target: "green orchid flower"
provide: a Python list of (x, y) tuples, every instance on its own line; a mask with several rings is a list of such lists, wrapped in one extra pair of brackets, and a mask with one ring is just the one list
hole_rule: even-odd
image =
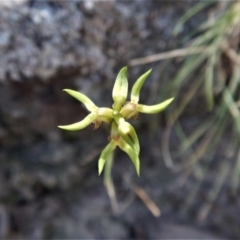
[(128, 155), (134, 164), (137, 174), (140, 175), (140, 162), (139, 158), (140, 150), (140, 146), (137, 134), (133, 126), (125, 120), (132, 118), (137, 118), (138, 113), (154, 114), (163, 110), (173, 101), (173, 97), (161, 103), (151, 106), (140, 104), (138, 103), (141, 89), (146, 79), (151, 72), (151, 69), (138, 78), (133, 86), (129, 102), (127, 102), (128, 88), (127, 71), (127, 67), (123, 67), (120, 71), (115, 81), (112, 93), (113, 103), (112, 108), (102, 107), (97, 107), (88, 97), (81, 93), (67, 89), (63, 90), (81, 102), (82, 102), (90, 113), (81, 121), (73, 124), (59, 127), (60, 128), (71, 131), (80, 130), (86, 127), (92, 123), (94, 123), (94, 129), (98, 128), (102, 122), (105, 122), (111, 124), (111, 134), (109, 138), (109, 142), (102, 152), (99, 159), (98, 166), (99, 176), (104, 168), (105, 164), (112, 155), (113, 151), (118, 147)]

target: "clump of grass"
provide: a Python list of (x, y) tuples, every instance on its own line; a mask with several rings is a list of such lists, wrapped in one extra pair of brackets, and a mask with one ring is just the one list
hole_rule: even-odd
[[(163, 134), (162, 146), (164, 159), (167, 166), (175, 171), (184, 170), (184, 176), (181, 182), (183, 183), (189, 176), (193, 176), (197, 181), (196, 185), (187, 199), (185, 206), (189, 206), (195, 198), (199, 189), (205, 178), (212, 161), (219, 157), (218, 150), (224, 152), (220, 162), (219, 173), (207, 197), (208, 203), (201, 210), (199, 214), (199, 219), (205, 219), (230, 172), (232, 181), (231, 187), (232, 193), (236, 194), (239, 186), (240, 174), (240, 114), (239, 110), (240, 104), (240, 94), (239, 90), (240, 76), (240, 2), (201, 1), (192, 8), (179, 20), (173, 33), (178, 34), (183, 27), (186, 21), (195, 16), (195, 14), (209, 6), (214, 4), (219, 9), (210, 17), (184, 39), (186, 43), (185, 48), (158, 54), (139, 59), (130, 60), (130, 65), (138, 65), (170, 58), (179, 57), (183, 57), (184, 61), (176, 76), (164, 90), (166, 95), (170, 94), (176, 96), (176, 100), (171, 107), (171, 111), (167, 117), (167, 126)], [(198, 99), (201, 92), (205, 95), (205, 103), (201, 102), (209, 112), (208, 117), (189, 134), (183, 126), (180, 119), (187, 107)], [(179, 141), (179, 148), (171, 152), (169, 144), (173, 132), (178, 137)], [(225, 135), (229, 140), (224, 142), (224, 150), (221, 145)]]
[[(201, 220), (205, 219), (221, 189), (231, 170), (232, 176), (232, 192), (236, 193), (238, 188), (240, 177), (240, 118), (239, 105), (240, 61), (239, 47), (240, 45), (240, 2), (233, 2), (231, 3), (225, 3), (223, 10), (210, 18), (205, 22), (195, 31), (190, 36), (187, 47), (190, 51), (194, 49), (202, 49), (201, 53), (186, 57), (183, 65), (169, 87), (169, 91), (172, 91), (175, 96), (179, 96), (180, 90), (187, 85), (190, 86), (183, 99), (175, 102), (175, 110), (170, 114), (169, 119), (168, 126), (165, 132), (163, 145), (166, 164), (176, 170), (187, 169), (187, 177), (192, 172), (198, 181), (197, 187), (193, 191), (191, 195), (187, 200), (187, 206), (193, 201), (204, 178), (211, 160), (220, 156), (216, 155), (221, 147), (221, 140), (226, 136), (230, 138), (225, 143), (224, 155), (219, 168), (219, 174), (208, 195), (208, 203), (200, 210), (199, 217)], [(179, 118), (189, 103), (193, 101), (197, 94), (202, 88), (206, 97), (206, 107), (211, 113), (208, 118), (189, 135), (186, 134), (184, 129), (181, 125)], [(173, 158), (184, 159), (178, 164), (174, 164), (170, 152), (168, 143), (170, 138), (170, 134), (172, 130), (176, 133), (180, 141), (180, 145)], [(197, 12), (213, 2), (202, 2), (198, 4), (183, 17), (176, 26), (174, 33), (178, 33), (185, 22)], [(199, 164), (200, 159), (206, 159), (205, 164)], [(230, 163), (235, 160), (235, 164)]]

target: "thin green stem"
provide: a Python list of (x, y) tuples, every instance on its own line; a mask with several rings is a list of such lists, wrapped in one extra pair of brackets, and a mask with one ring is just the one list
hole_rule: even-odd
[(115, 214), (118, 214), (119, 212), (119, 206), (117, 202), (115, 190), (111, 174), (113, 162), (113, 152), (112, 152), (109, 158), (106, 162), (104, 170), (104, 184), (106, 188), (108, 195), (110, 199), (112, 209)]

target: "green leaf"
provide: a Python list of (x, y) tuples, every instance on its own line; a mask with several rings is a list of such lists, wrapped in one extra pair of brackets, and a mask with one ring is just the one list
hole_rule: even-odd
[(138, 112), (149, 114), (154, 114), (159, 112), (163, 110), (172, 102), (174, 98), (170, 98), (172, 99), (169, 99), (159, 104), (153, 105), (151, 106), (138, 104), (137, 108)]
[(214, 72), (217, 60), (219, 59), (219, 54), (217, 50), (215, 51), (214, 51), (208, 59), (207, 62), (205, 74), (205, 91), (208, 107), (209, 110), (212, 110), (214, 105), (214, 90), (213, 88)]
[(197, 13), (207, 6), (216, 2), (218, 1), (216, 0), (212, 0), (214, 1), (205, 1), (199, 2), (199, 3), (194, 5), (194, 7), (193, 7), (189, 10), (178, 20), (177, 24), (173, 30), (173, 35), (177, 35), (180, 31), (186, 21), (191, 18)]
[(139, 95), (142, 87), (147, 77), (148, 77), (152, 70), (151, 69), (139, 77), (133, 86), (131, 93), (131, 102), (136, 103), (138, 103), (139, 99)]
[(104, 149), (101, 154), (98, 162), (98, 170), (99, 176), (103, 170), (104, 166), (106, 162), (110, 157), (112, 152), (113, 152), (116, 147), (116, 143), (113, 141), (111, 141)]
[(97, 109), (97, 106), (85, 95), (79, 92), (73, 90), (67, 89), (62, 90), (66, 92), (70, 95), (78, 100), (84, 104), (88, 111), (92, 112), (93, 111)]
[(88, 126), (89, 125), (96, 119), (97, 115), (95, 113), (91, 113), (85, 117), (82, 121), (69, 125), (59, 126), (58, 127), (65, 130), (73, 131), (80, 130)]
[(131, 159), (135, 167), (136, 171), (139, 177), (140, 173), (140, 161), (138, 156), (132, 148), (121, 138), (120, 138), (117, 144), (118, 144), (119, 148), (129, 155), (129, 156)]
[(128, 88), (127, 71), (127, 67), (123, 67), (118, 74), (113, 88), (112, 95), (114, 101), (113, 108), (114, 110), (118, 111), (121, 109), (122, 105), (126, 100), (128, 92)]

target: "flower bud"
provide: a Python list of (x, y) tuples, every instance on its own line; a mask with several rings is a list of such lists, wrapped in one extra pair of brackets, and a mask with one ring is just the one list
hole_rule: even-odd
[(128, 119), (137, 115), (137, 104), (130, 102), (127, 103), (127, 104), (123, 106), (120, 112), (120, 114), (124, 119)]

